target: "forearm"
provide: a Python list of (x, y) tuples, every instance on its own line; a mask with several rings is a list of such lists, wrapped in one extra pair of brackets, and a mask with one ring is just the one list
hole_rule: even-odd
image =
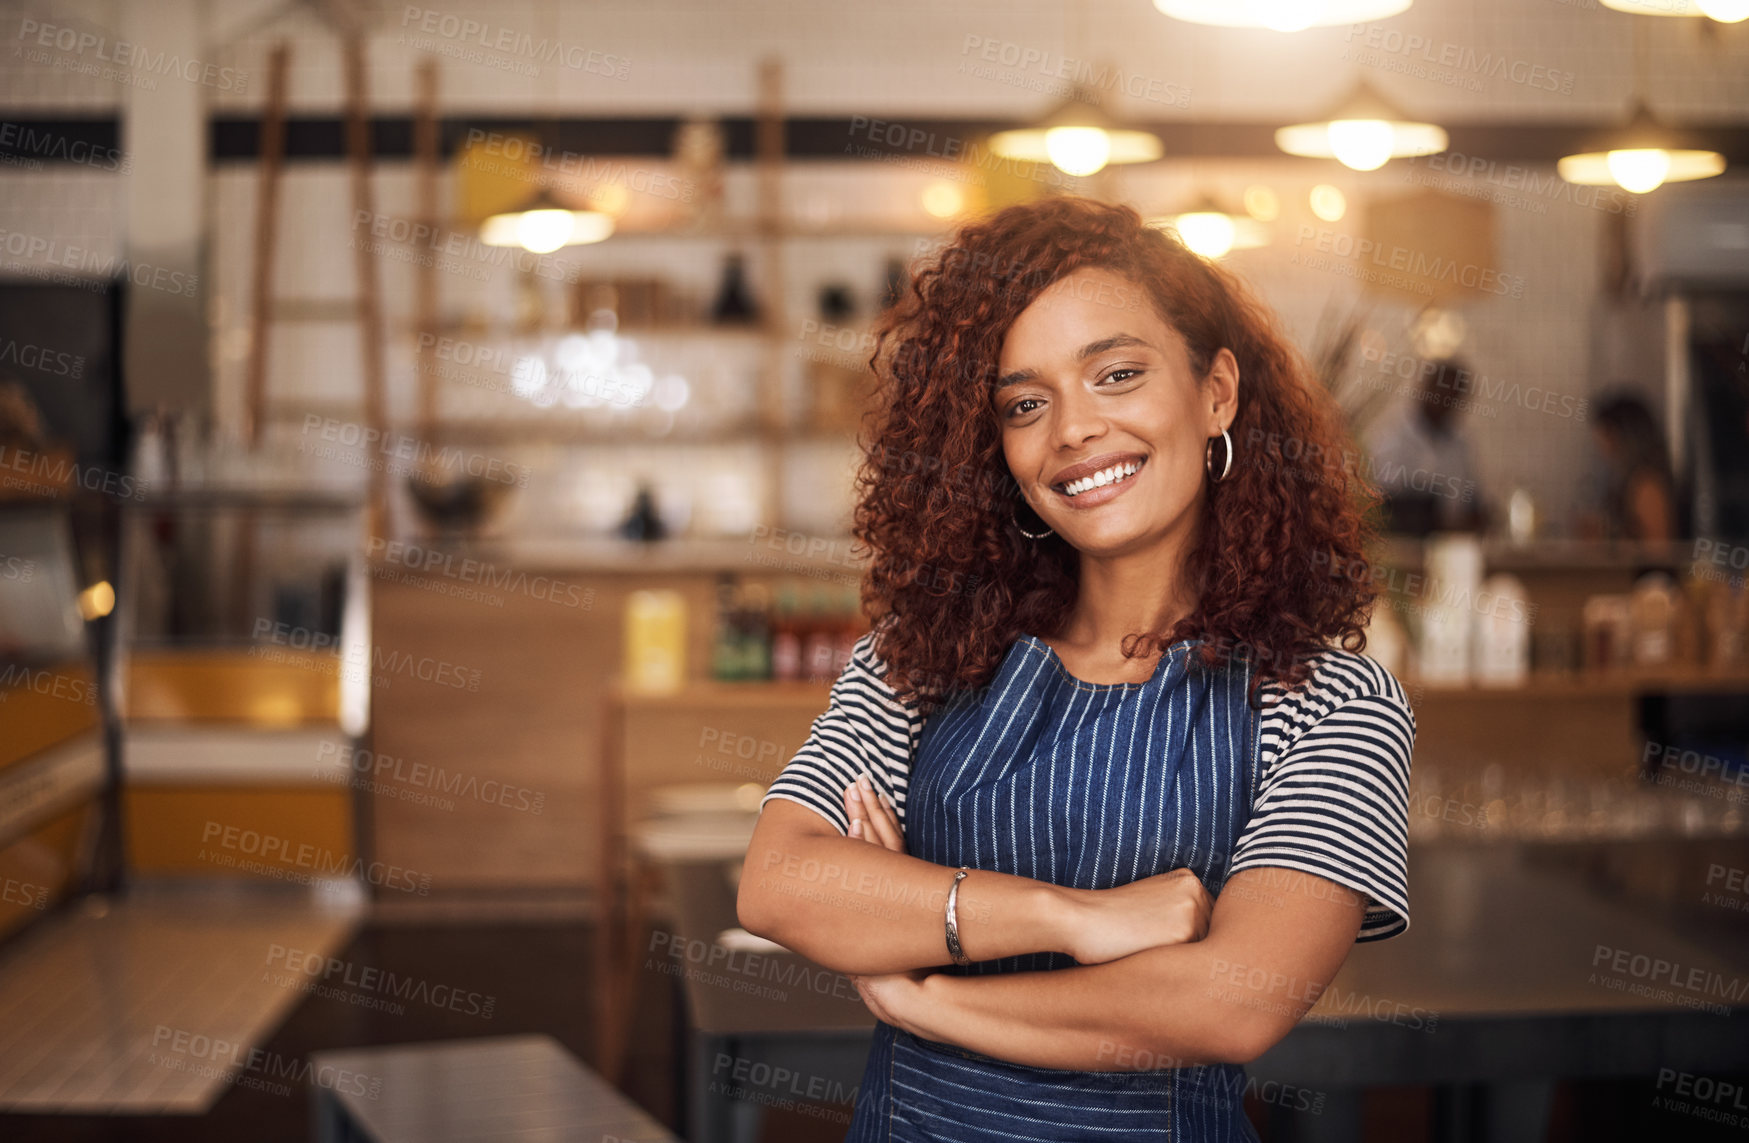
[[(941, 966), (951, 961), (945, 942), (945, 903), (956, 870), (843, 836), (812, 835), (785, 838), (781, 845), (751, 846), (743, 871), (737, 906), (743, 926), (838, 972), (870, 975)], [(961, 882), (955, 908), (963, 952), (976, 961), (1026, 953), (1066, 951), (1074, 925), (1075, 891), (1017, 876), (977, 870)]]
[(1023, 1065), (1091, 1071), (1129, 1071), (1249, 1060), (1259, 1051), (1273, 1021), (1218, 985), (1226, 960), (1206, 941), (1152, 948), (1111, 962), (1052, 971), (969, 976), (934, 974), (922, 982), (923, 1001), (910, 1016), (911, 1029), (918, 1035)]

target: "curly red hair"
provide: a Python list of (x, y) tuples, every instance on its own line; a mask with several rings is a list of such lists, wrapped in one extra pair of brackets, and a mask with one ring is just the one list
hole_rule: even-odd
[(1049, 285), (1084, 267), (1101, 267), (1134, 282), (1186, 344), (1196, 377), (1205, 377), (1219, 348), (1231, 349), (1240, 373), (1238, 408), (1229, 431), (1236, 455), (1226, 480), (1204, 484), (1205, 510), (1184, 570), (1196, 588), (1194, 611), (1166, 632), (1132, 632), (1123, 648), (1131, 658), (1182, 640), (1202, 639), (1201, 662), (1212, 668), (1231, 655), (1254, 664), (1253, 689), (1267, 678), (1294, 686), (1309, 674), (1308, 657), (1333, 643), (1359, 651), (1375, 592), (1365, 556), (1374, 491), (1344, 462), (1346, 433), (1332, 402), (1264, 306), (1233, 275), (1188, 250), (1173, 233), (1146, 225), (1134, 208), (1076, 196), (1059, 196), (1009, 208), (962, 228), (951, 243), (915, 270), (907, 295), (879, 321), (871, 361), (881, 385), (856, 479), (855, 540), (873, 555), (861, 590), (890, 683), (900, 695), (931, 711), (953, 691), (983, 687), (992, 679), (1009, 645), (1023, 633), (1055, 637), (1073, 608), (1078, 588), (1078, 552), (1056, 535), (1035, 542), (1019, 535), (1015, 511), (1039, 528), (1005, 462), (990, 392), (1003, 339), (1017, 316)]

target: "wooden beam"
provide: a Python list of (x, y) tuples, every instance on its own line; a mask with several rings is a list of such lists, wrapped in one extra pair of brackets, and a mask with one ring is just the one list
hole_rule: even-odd
[[(427, 58), (420, 61), (416, 73), (416, 99), (414, 125), (414, 168), (418, 217), (421, 223), (434, 227), (438, 224), (438, 170), (440, 141), (437, 115), (438, 93), (438, 60)], [(435, 259), (421, 259), (415, 263), (415, 326), (419, 335), (434, 334), (438, 324), (438, 283)], [(432, 440), (437, 418), (437, 379), (432, 371), (420, 368), (416, 359), (417, 418), (421, 439)], [(422, 338), (415, 344), (422, 346), (428, 343)]]
[[(360, 241), (355, 247), (355, 265), (359, 296), (359, 316), (365, 428), (383, 433), (387, 421), (384, 397), (384, 345), (378, 262), (369, 242)], [(372, 150), (366, 81), (365, 40), (356, 32), (343, 38), (347, 141), (352, 202), (355, 217), (372, 217), (376, 214), (371, 180)], [(383, 536), (386, 519), (386, 474), (379, 465), (370, 467), (369, 535)]]
[(283, 39), (271, 49), (268, 64), (268, 93), (262, 119), (261, 158), (257, 182), (256, 215), (249, 350), (247, 366), (244, 435), (248, 447), (253, 450), (260, 442), (266, 395), (269, 330), (272, 320), (272, 287), (276, 257), (280, 191), (285, 141), (286, 88), (290, 48)]

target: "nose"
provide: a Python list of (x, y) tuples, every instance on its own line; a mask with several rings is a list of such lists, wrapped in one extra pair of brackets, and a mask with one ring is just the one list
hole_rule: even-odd
[(1104, 435), (1108, 426), (1099, 409), (1095, 395), (1088, 392), (1081, 385), (1064, 387), (1056, 403), (1052, 427), (1053, 445), (1057, 451), (1077, 451), (1089, 441)]

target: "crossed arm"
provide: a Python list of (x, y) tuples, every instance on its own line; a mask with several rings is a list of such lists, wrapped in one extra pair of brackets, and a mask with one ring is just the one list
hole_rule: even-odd
[(1103, 892), (1076, 890), (989, 871), (974, 871), (961, 885), (958, 908), (962, 945), (973, 961), (1036, 952), (1065, 952), (1081, 963), (1057, 971), (958, 976), (927, 971), (948, 962), (942, 915), (953, 870), (908, 856), (893, 813), (870, 790), (861, 798), (845, 797), (853, 834), (844, 837), (818, 813), (790, 802), (772, 801), (761, 816), (745, 862), (738, 907), (743, 926), (851, 976), (875, 1016), (916, 1035), (1019, 1064), (1089, 1071), (1114, 1071), (1253, 1060), (1291, 1030), (1341, 967), (1363, 921), (1366, 898), (1327, 880), (1286, 868), (1245, 869), (1229, 878), (1219, 900), (1211, 903), (1196, 876), (1183, 869)]

